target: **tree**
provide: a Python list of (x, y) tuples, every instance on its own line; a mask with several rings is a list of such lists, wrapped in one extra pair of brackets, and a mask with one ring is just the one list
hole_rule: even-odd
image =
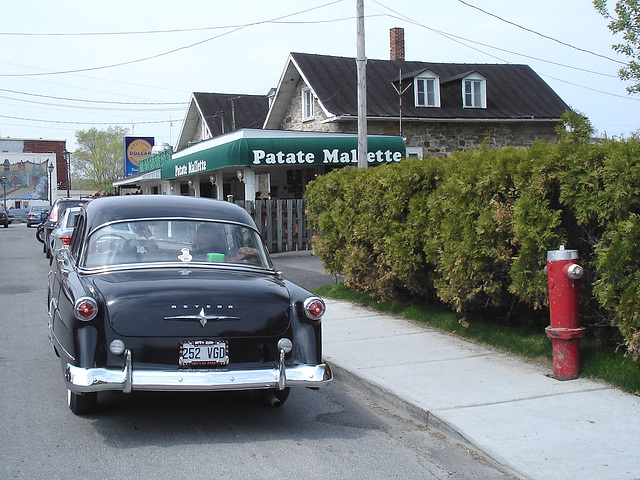
[(127, 135), (128, 129), (121, 127), (108, 127), (105, 131), (94, 128), (84, 131), (76, 131), (76, 137), (78, 148), (72, 157), (74, 169), (77, 175), (90, 181), (92, 186), (97, 190), (107, 190), (117, 180), (124, 176), (123, 142), (123, 137)]
[(617, 52), (625, 55), (630, 58), (628, 64), (620, 69), (618, 73), (619, 78), (622, 80), (636, 82), (626, 88), (630, 94), (640, 93), (640, 6), (638, 0), (618, 0), (614, 7), (615, 14), (611, 14), (607, 7), (607, 0), (593, 0), (593, 5), (599, 13), (610, 21), (608, 28), (615, 34), (622, 33), (624, 42), (619, 44), (613, 45), (613, 49)]
[(559, 123), (556, 127), (556, 131), (562, 140), (569, 142), (588, 142), (595, 133), (595, 129), (588, 118), (583, 113), (571, 111), (566, 111), (562, 116)]

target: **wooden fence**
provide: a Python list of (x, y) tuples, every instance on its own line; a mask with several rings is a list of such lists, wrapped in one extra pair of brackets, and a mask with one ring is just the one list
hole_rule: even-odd
[(268, 248), (271, 253), (290, 251), (311, 250), (312, 231), (307, 226), (305, 211), (305, 199), (275, 199), (273, 200), (265, 200), (247, 201), (242, 205), (253, 218)]

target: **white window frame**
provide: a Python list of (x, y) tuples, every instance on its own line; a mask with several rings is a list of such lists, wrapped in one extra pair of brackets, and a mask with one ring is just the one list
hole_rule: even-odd
[(303, 121), (313, 120), (315, 116), (315, 110), (314, 105), (315, 101), (315, 97), (312, 91), (309, 87), (304, 87), (301, 89), (302, 101), (302, 117)]
[(474, 74), (475, 75), (470, 75), (462, 79), (462, 98), (463, 108), (487, 108), (486, 79), (480, 75)]
[(416, 107), (429, 107), (436, 108), (440, 107), (440, 84), (439, 77), (430, 72), (426, 72), (414, 78), (414, 102)]

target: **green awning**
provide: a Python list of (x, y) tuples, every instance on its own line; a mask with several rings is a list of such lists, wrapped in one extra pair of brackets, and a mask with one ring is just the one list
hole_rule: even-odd
[[(303, 136), (261, 137), (241, 138), (206, 148), (205, 142), (192, 146), (176, 154), (162, 165), (162, 180), (168, 180), (188, 176), (232, 166), (286, 166), (290, 168), (296, 166), (325, 165), (357, 165), (358, 139), (356, 135), (334, 135), (320, 134), (316, 136), (308, 134)], [(368, 136), (369, 165), (398, 162), (407, 155), (403, 138), (395, 136)]]

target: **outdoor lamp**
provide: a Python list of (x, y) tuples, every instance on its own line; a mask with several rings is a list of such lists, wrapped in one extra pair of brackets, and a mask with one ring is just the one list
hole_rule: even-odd
[(6, 211), (6, 184), (7, 178), (4, 174), (0, 179), (2, 181), (3, 189), (3, 203), (5, 211)]
[(69, 152), (65, 149), (62, 153), (64, 159), (66, 164), (66, 169), (67, 197), (70, 197), (70, 167), (71, 153)]
[(49, 195), (50, 207), (52, 204), (52, 174), (54, 170), (54, 167), (52, 163), (50, 163), (48, 167), (49, 177)]
[(242, 170), (238, 170), (237, 173), (237, 177), (240, 182), (243, 182), (244, 180), (244, 172)]

